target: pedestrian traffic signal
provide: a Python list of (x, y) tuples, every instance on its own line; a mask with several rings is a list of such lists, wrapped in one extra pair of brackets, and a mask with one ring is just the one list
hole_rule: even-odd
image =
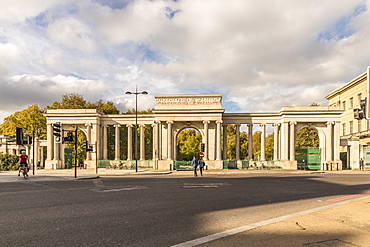
[(54, 123), (53, 126), (53, 135), (55, 136), (55, 140), (56, 142), (60, 142), (61, 138), (61, 126), (60, 122), (56, 122), (58, 123)]
[(200, 146), (200, 152), (203, 152), (201, 153), (205, 152), (205, 143), (201, 143)]
[(87, 151), (85, 152), (89, 152), (93, 151), (93, 149), (92, 145), (89, 145), (88, 141), (85, 141), (83, 144), (83, 148)]
[(67, 142), (71, 142), (75, 139), (73, 139), (73, 134), (70, 130), (69, 132), (68, 130), (67, 135), (68, 136), (64, 137), (64, 141)]

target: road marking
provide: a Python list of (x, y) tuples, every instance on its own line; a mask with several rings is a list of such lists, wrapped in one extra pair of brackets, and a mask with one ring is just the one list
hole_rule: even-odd
[(231, 184), (225, 183), (183, 183), (183, 188), (187, 189), (192, 188), (217, 188), (221, 186), (226, 186)]
[(114, 188), (101, 188), (91, 189), (91, 191), (100, 192), (111, 192), (124, 191), (139, 190), (144, 189), (148, 189), (147, 187), (143, 186), (142, 186), (131, 185), (122, 187)]
[[(209, 242), (236, 234), (254, 229), (260, 227), (287, 220), (301, 216), (321, 211), (335, 207), (370, 198), (370, 195), (367, 196), (359, 197), (344, 201), (337, 202), (332, 204), (299, 212), (279, 217), (266, 220), (252, 224), (239, 227), (221, 232), (210, 235), (192, 240), (171, 246), (172, 247), (188, 247), (195, 246)], [(370, 193), (362, 193), (365, 194), (370, 194)]]
[(364, 193), (349, 195), (345, 196), (331, 199), (327, 200), (328, 201), (332, 202), (336, 202), (345, 200), (361, 196), (365, 195), (370, 194), (370, 192), (366, 192)]

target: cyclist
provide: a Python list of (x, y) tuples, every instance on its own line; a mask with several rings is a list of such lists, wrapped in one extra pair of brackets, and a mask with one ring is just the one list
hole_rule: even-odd
[[(19, 160), (20, 165), (19, 168), (18, 172), (18, 176), (20, 176), (20, 172), (23, 166), (25, 170), (26, 168), (28, 172), (28, 155), (25, 154), (27, 153), (23, 150), (22, 152), (21, 150), (21, 154)], [(25, 175), (28, 177), (28, 174)]]

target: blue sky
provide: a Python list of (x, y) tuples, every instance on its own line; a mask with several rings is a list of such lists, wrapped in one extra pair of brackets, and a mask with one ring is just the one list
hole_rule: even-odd
[(0, 0), (0, 123), (3, 118), (32, 104), (37, 104), (41, 107), (60, 100), (64, 93), (79, 93), (88, 101), (94, 102), (100, 99), (113, 101), (123, 111), (134, 106), (134, 98), (123, 93), (136, 89), (149, 91), (149, 95), (141, 97), (139, 107), (145, 109), (154, 107), (154, 94), (200, 94), (219, 93), (223, 95), (223, 105), (227, 112), (275, 112), (286, 106), (307, 106), (314, 102), (326, 105), (325, 95), (364, 72), (370, 64), (370, 49), (369, 45), (370, 31), (369, 0), (336, 1), (332, 0), (263, 0), (259, 1), (233, 0), (136, 0), (16, 0), (10, 1)]

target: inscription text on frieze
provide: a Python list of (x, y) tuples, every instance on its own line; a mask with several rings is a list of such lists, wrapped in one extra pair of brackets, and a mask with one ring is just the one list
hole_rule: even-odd
[(159, 105), (195, 105), (199, 104), (203, 105), (214, 104), (220, 104), (221, 102), (221, 98), (219, 97), (214, 97), (210, 98), (206, 97), (208, 98), (157, 98), (156, 100), (156, 104)]

